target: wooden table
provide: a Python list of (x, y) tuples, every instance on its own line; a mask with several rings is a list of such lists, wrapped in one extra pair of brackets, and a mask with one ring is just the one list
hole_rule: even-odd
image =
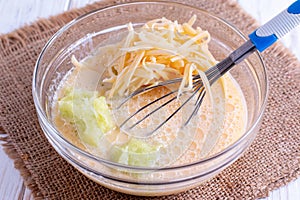
[[(68, 10), (72, 8), (77, 8), (96, 1), (94, 0), (35, 0), (0, 0), (0, 34), (7, 33), (27, 23), (29, 23), (39, 18), (48, 17)], [(0, 150), (0, 200), (31, 199), (33, 198), (29, 189), (24, 186), (23, 181), (18, 171), (14, 167), (13, 162), (4, 152), (1, 145)], [(261, 23), (265, 22), (276, 13), (280, 12), (284, 8), (295, 0), (266, 0), (262, 1), (256, 0), (248, 1), (250, 0), (238, 0), (239, 3)], [(300, 199), (300, 177), (297, 180), (279, 189), (272, 192), (268, 200), (291, 199), (296, 200)], [(285, 37), (282, 40), (287, 47), (300, 59), (300, 26), (297, 29)]]

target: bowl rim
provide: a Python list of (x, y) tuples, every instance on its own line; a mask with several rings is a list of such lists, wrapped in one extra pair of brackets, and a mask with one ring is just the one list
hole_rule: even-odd
[[(226, 20), (218, 16), (203, 9), (182, 3), (157, 0), (153, 1), (146, 1), (130, 2), (107, 6), (99, 9), (95, 9), (80, 16), (72, 20), (65, 25), (56, 32), (47, 42), (41, 51), (36, 62), (35, 67), (33, 72), (32, 87), (32, 92), (34, 104), (37, 111), (37, 115), (40, 122), (46, 122), (48, 126), (58, 138), (62, 142), (70, 148), (78, 153), (96, 161), (109, 165), (119, 167), (126, 169), (137, 170), (151, 170), (149, 171), (157, 170), (161, 171), (165, 170), (176, 169), (180, 169), (189, 167), (205, 163), (215, 159), (225, 154), (240, 144), (253, 130), (259, 123), (263, 115), (267, 102), (269, 91), (269, 84), (267, 74), (267, 70), (260, 53), (257, 50), (253, 53), (256, 54), (263, 68), (264, 80), (262, 80), (266, 83), (266, 87), (265, 96), (262, 95), (263, 101), (258, 115), (249, 129), (236, 141), (221, 151), (217, 153), (194, 162), (186, 164), (176, 166), (172, 167), (147, 167), (131, 166), (111, 161), (94, 155), (88, 152), (77, 147), (65, 138), (60, 133), (53, 124), (48, 118), (40, 102), (39, 94), (36, 88), (37, 87), (37, 83), (36, 79), (41, 61), (43, 58), (44, 54), (48, 48), (56, 39), (60, 35), (69, 28), (81, 20), (87, 17), (96, 13), (105, 11), (110, 9), (114, 9), (126, 6), (144, 4), (149, 4), (153, 5), (158, 4), (172, 5), (184, 7), (191, 9), (193, 9), (217, 20), (224, 24), (232, 30), (245, 41), (247, 41), (246, 36), (237, 28), (232, 24)], [(43, 130), (44, 134), (48, 134), (47, 132)]]

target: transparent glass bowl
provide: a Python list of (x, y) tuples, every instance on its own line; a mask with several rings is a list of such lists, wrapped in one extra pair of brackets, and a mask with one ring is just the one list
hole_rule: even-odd
[(217, 60), (221, 60), (233, 50), (240, 46), (246, 39), (237, 29), (227, 22), (203, 10), (176, 3), (156, 2), (139, 2), (119, 5), (93, 11), (72, 21), (61, 29), (51, 38), (42, 51), (36, 63), (33, 80), (33, 96), (40, 124), (46, 136), (51, 144), (61, 156), (86, 176), (104, 186), (120, 192), (137, 195), (151, 196), (166, 195), (180, 192), (195, 187), (219, 173), (241, 156), (254, 139), (258, 131), (266, 104), (268, 85), (265, 67), (259, 54), (255, 53), (245, 61), (233, 68), (230, 72), (240, 86), (246, 99), (248, 113), (247, 130), (240, 139), (230, 146), (217, 154), (197, 162), (175, 167), (159, 168), (148, 168), (127, 166), (105, 160), (90, 154), (73, 145), (57, 130), (51, 120), (51, 104), (53, 100), (53, 95), (63, 77), (72, 67), (70, 61), (73, 54), (80, 60), (86, 56), (101, 42), (116, 35), (120, 32), (126, 30), (125, 24), (131, 22), (137, 27), (150, 20), (163, 17), (173, 20), (177, 20), (181, 23), (187, 21), (194, 14), (198, 16), (195, 24), (210, 32), (212, 39), (210, 46), (210, 50)]

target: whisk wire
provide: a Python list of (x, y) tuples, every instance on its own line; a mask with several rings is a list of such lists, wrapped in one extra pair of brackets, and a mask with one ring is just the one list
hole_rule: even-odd
[[(192, 95), (180, 106), (165, 120), (160, 124), (152, 131), (149, 134), (153, 133), (166, 123), (184, 106), (200, 91), (200, 92), (197, 99), (195, 103), (195, 108), (192, 113), (184, 124), (185, 127), (188, 123), (189, 123), (193, 116), (197, 114), (198, 111), (206, 93), (204, 90), (203, 83), (202, 83), (200, 75), (195, 75), (192, 80), (197, 80), (193, 83), (193, 87), (194, 91)], [(144, 88), (133, 93), (123, 101), (119, 107), (125, 104), (128, 100), (137, 95), (143, 92), (153, 89), (157, 87), (163, 86), (176, 83), (182, 80), (181, 78), (176, 78), (178, 79), (173, 79), (168, 81), (162, 82), (157, 85)], [(125, 124), (131, 119), (139, 113), (155, 103), (179, 91), (176, 89), (158, 98), (142, 107), (128, 117), (120, 126), (120, 128), (124, 127)], [(169, 100), (145, 115), (144, 117), (136, 122), (127, 129), (131, 129), (135, 127), (150, 116), (170, 103), (177, 99), (177, 96), (175, 96)], [(209, 80), (213, 80), (213, 77), (219, 74), (218, 72), (218, 68), (209, 68), (205, 73)], [(182, 94), (178, 95), (181, 96)]]
[(142, 107), (127, 118), (120, 126), (121, 127), (122, 127), (133, 117), (148, 107), (161, 100), (162, 99), (163, 99), (177, 92), (179, 90), (174, 90), (158, 98)]
[[(183, 107), (193, 98), (202, 87), (198, 87), (189, 98), (185, 101), (170, 115), (169, 115), (167, 119), (166, 119), (161, 123), (152, 131), (151, 131), (146, 135), (150, 135), (157, 131), (159, 129), (170, 120), (173, 116), (179, 112), (182, 108)], [(166, 105), (164, 105), (161, 106), (157, 108), (160, 109), (162, 109), (160, 108)], [(175, 97), (171, 99), (175, 99), (178, 97)]]

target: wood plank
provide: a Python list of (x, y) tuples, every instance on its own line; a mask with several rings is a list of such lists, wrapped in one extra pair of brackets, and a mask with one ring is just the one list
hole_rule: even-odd
[[(8, 1), (4, 0), (0, 0), (0, 33), (8, 33), (17, 28), (27, 24), (31, 23), (39, 18), (44, 18), (64, 12), (66, 2), (67, 0), (54, 1), (42, 0), (25, 0), (27, 1), (12, 0)], [(13, 13), (12, 11), (13, 8)]]
[(8, 157), (1, 146), (0, 149), (0, 161), (1, 159), (0, 166), (0, 199), (5, 199), (10, 200), (19, 199), (20, 194), (22, 198), (23, 189), (24, 191), (23, 185), (23, 181), (18, 170), (15, 169), (13, 164), (13, 160)]

